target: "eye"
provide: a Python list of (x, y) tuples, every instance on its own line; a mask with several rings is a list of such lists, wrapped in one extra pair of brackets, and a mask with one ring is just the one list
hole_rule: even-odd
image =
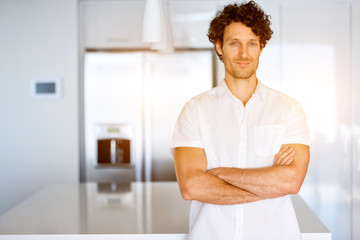
[(237, 42), (231, 42), (230, 45), (233, 46), (237, 46)]
[(256, 43), (252, 42), (248, 44), (252, 47), (256, 47), (258, 45)]

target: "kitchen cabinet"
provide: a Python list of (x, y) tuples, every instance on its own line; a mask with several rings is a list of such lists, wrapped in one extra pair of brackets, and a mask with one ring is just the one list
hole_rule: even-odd
[(106, 48), (147, 48), (151, 45), (142, 42), (142, 29), (143, 13), (145, 4), (145, 0), (141, 0), (137, 1), (84, 1), (80, 2), (80, 12), (81, 10), (80, 18), (82, 33), (82, 40), (84, 47), (89, 49)]
[(213, 44), (209, 42), (207, 35), (209, 24), (212, 19), (215, 15), (218, 9), (217, 1), (186, 1), (182, 1), (168, 1), (169, 13), (171, 21), (171, 25), (173, 30), (174, 46), (178, 48), (213, 48)]
[[(145, 0), (130, 1), (122, 0), (116, 0), (112, 1), (80, 1), (82, 36), (83, 48), (88, 49), (149, 49), (150, 44), (142, 42), (142, 36), (143, 16), (145, 4)], [(213, 48), (207, 37), (207, 33), (210, 21), (215, 14), (218, 6), (215, 1), (164, 1), (169, 13), (175, 48)]]

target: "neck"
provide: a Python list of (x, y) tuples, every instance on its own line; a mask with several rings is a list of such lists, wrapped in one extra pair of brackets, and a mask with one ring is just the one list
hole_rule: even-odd
[(225, 75), (225, 81), (231, 93), (236, 97), (243, 102), (244, 106), (245, 106), (248, 101), (251, 97), (254, 92), (255, 92), (257, 84), (257, 79), (255, 73), (254, 75), (247, 79), (239, 79), (231, 77)]

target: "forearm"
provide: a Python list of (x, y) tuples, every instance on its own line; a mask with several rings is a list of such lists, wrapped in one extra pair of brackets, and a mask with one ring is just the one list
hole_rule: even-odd
[(260, 168), (251, 169), (229, 168), (217, 168), (208, 172), (213, 174), (219, 178), (236, 187), (243, 189), (256, 195), (262, 198), (272, 198), (279, 197), (290, 194), (294, 194), (298, 192), (299, 186), (298, 180), (295, 170), (292, 166), (272, 166), (274, 167)]
[(310, 157), (309, 147), (302, 144), (284, 144), (281, 148), (278, 154), (275, 155), (274, 164), (272, 167), (256, 168), (243, 169), (239, 168), (217, 168), (206, 171), (223, 180), (232, 185), (245, 190), (265, 199), (279, 197), (290, 194), (295, 194), (299, 191), (305, 177), (307, 170)]
[(222, 205), (228, 205), (246, 203), (257, 201), (263, 199), (255, 194), (245, 190), (232, 185), (221, 179), (211, 174), (206, 173), (202, 172), (200, 172), (191, 175), (194, 177), (186, 179), (186, 182), (179, 182), (180, 188), (182, 194), (184, 199), (189, 200), (196, 200), (205, 203), (215, 204)]
[(207, 161), (204, 149), (200, 148), (182, 147), (177, 147), (174, 152), (174, 159), (176, 176), (177, 178), (182, 196), (186, 200), (195, 200), (206, 203), (222, 205), (228, 205), (252, 202), (263, 199), (262, 198), (253, 193), (240, 189), (213, 175), (206, 172), (207, 168)]

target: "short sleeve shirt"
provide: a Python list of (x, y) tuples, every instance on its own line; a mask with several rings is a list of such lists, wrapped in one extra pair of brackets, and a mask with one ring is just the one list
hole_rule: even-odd
[[(255, 91), (245, 107), (241, 101), (231, 94), (223, 80), (218, 86), (206, 92), (192, 98), (184, 107), (179, 116), (175, 127), (171, 144), (171, 151), (177, 147), (196, 147), (204, 149), (207, 159), (207, 169), (219, 167), (254, 168), (272, 166), (275, 154), (280, 150), (281, 145), (293, 143), (309, 145), (309, 131), (305, 115), (302, 106), (294, 99), (280, 92), (267, 87), (259, 81)], [(192, 201), (190, 215), (188, 239), (205, 240), (233, 239), (238, 240), (289, 240), (300, 240), (301, 236), (291, 199), (288, 195), (278, 198), (262, 200), (257, 202), (234, 205), (215, 205)]]

